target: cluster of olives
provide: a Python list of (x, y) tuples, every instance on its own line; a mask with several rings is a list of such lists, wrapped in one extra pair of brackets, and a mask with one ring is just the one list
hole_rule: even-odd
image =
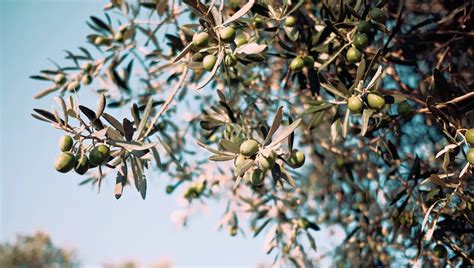
[(470, 146), (471, 148), (468, 150), (467, 156), (466, 158), (469, 164), (474, 165), (474, 148), (471, 147), (473, 147), (474, 147), (474, 128), (470, 128), (465, 134), (465, 137), (466, 141)]
[[(261, 146), (256, 140), (252, 139), (247, 139), (241, 143), (239, 149), (239, 153), (234, 160), (234, 165), (237, 167), (244, 161), (247, 159), (256, 159), (258, 164), (257, 167), (252, 170), (249, 177), (250, 183), (254, 186), (259, 186), (263, 184), (266, 172), (274, 167), (277, 156), (275, 152), (271, 151), (266, 157), (262, 154), (258, 154), (259, 149)], [(289, 166), (293, 168), (299, 168), (303, 165), (305, 161), (305, 157), (304, 153), (296, 149), (292, 150), (289, 156), (286, 161)]]
[(96, 36), (93, 41), (94, 45), (99, 46), (107, 46), (111, 45), (113, 41), (114, 41), (118, 43), (122, 43), (124, 41), (125, 33), (130, 29), (125, 25), (121, 25), (118, 30), (113, 34), (114, 35), (109, 37), (107, 36)]
[(69, 172), (73, 169), (80, 175), (85, 174), (91, 166), (91, 165), (98, 166), (102, 165), (106, 163), (110, 156), (110, 150), (106, 145), (100, 144), (94, 147), (89, 153), (89, 157), (85, 154), (81, 154), (79, 151), (75, 156), (72, 151), (73, 149), (73, 140), (69, 134), (60, 138), (59, 143), (59, 147), (61, 154), (57, 158), (55, 162), (55, 168), (58, 172), (65, 173)]
[[(72, 92), (76, 92), (80, 89), (81, 83), (85, 85), (87, 85), (91, 84), (93, 79), (91, 75), (92, 70), (93, 71), (94, 67), (93, 63), (92, 63), (88, 61), (88, 62), (83, 63), (81, 67), (82, 71), (82, 73), (80, 76), (80, 80), (79, 77), (69, 82), (66, 87), (68, 91)], [(67, 81), (67, 76), (63, 73), (59, 73), (54, 76), (54, 81), (56, 85), (60, 86), (64, 85)]]
[[(361, 51), (365, 49), (369, 44), (369, 40), (367, 35), (372, 31), (373, 27), (372, 23), (369, 21), (360, 21), (356, 26), (356, 32), (353, 38), (352, 42), (352, 46), (347, 50), (346, 55), (347, 60), (351, 63), (358, 63), (362, 58), (362, 53)], [(369, 18), (378, 23), (384, 24), (387, 18), (385, 12), (378, 8), (374, 8), (369, 11)]]
[[(386, 103), (384, 97), (375, 92), (371, 92), (367, 94), (366, 102), (368, 107), (376, 111), (382, 110)], [(364, 108), (364, 103), (361, 97), (362, 96), (358, 96), (354, 95), (350, 97), (349, 97), (347, 101), (347, 105), (349, 110), (354, 113), (360, 113)]]
[[(208, 54), (204, 56), (200, 51), (208, 46), (210, 41), (210, 35), (206, 32), (201, 32), (194, 34), (192, 42), (194, 46), (198, 51), (193, 54), (192, 59), (195, 62), (202, 62), (202, 65), (205, 70), (211, 71), (214, 67), (218, 58), (213, 54)], [(229, 26), (222, 28), (218, 31), (219, 37), (222, 42), (226, 44), (234, 43), (236, 47), (240, 47), (248, 42), (247, 37), (243, 33), (238, 35), (237, 36), (236, 31), (233, 27)], [(230, 67), (235, 66), (238, 62), (237, 56), (231, 51), (227, 51), (224, 59), (224, 63)]]

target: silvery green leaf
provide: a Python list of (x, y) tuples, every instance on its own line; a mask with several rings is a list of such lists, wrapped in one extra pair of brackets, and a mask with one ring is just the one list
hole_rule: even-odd
[(102, 115), (103, 118), (118, 131), (123, 135), (125, 134), (124, 131), (122, 124), (115, 118), (111, 115), (104, 112)]
[(143, 200), (145, 200), (146, 196), (147, 188), (147, 182), (146, 178), (143, 178), (141, 182), (140, 183), (140, 193)]
[(123, 190), (123, 188), (126, 182), (127, 178), (127, 169), (126, 162), (122, 162), (118, 168), (117, 176), (116, 177), (115, 194), (115, 198), (118, 199), (122, 196)]
[(330, 84), (324, 83), (320, 83), (321, 86), (328, 91), (333, 94), (339, 96), (343, 98), (347, 98), (346, 97), (341, 91), (337, 89), (333, 86)]
[(292, 133), (294, 132), (294, 131), (299, 125), (302, 121), (302, 119), (298, 119), (295, 121), (290, 125), (285, 128), (272, 142), (269, 146), (270, 147), (271, 147), (279, 143), (285, 139)]
[(264, 51), (267, 47), (266, 45), (262, 45), (255, 43), (250, 43), (241, 46), (236, 49), (235, 53), (241, 55), (251, 55), (258, 54)]
[(240, 149), (238, 145), (228, 140), (224, 139), (222, 140), (221, 140), (219, 144), (226, 150), (236, 154), (240, 153)]
[(377, 82), (381, 76), (383, 72), (382, 66), (379, 66), (376, 72), (373, 77), (369, 83), (367, 87), (367, 89), (369, 92), (372, 88)]
[(230, 153), (217, 150), (199, 141), (196, 143), (203, 148), (211, 152), (212, 153), (222, 155), (231, 155), (235, 157), (234, 154), (232, 154)]
[(55, 85), (51, 87), (49, 87), (47, 88), (42, 90), (36, 94), (34, 95), (34, 99), (38, 99), (44, 97), (44, 96), (57, 90), (61, 87)]
[(347, 135), (348, 128), (349, 122), (350, 112), (348, 108), (346, 111), (346, 112), (343, 123), (342, 128), (342, 136), (344, 139)]
[(240, 18), (246, 14), (251, 9), (255, 2), (255, 0), (249, 0), (249, 2), (248, 2), (238, 11), (223, 23), (221, 24), (224, 25), (229, 24), (229, 23), (234, 21)]
[(103, 113), (105, 109), (106, 105), (106, 98), (104, 94), (102, 93), (99, 98), (98, 105), (95, 115), (96, 115), (96, 118), (99, 118)]
[(173, 63), (176, 63), (177, 62), (182, 58), (187, 55), (188, 52), (191, 51), (193, 44), (191, 41), (176, 57), (173, 61)]
[(67, 125), (68, 121), (68, 115), (65, 101), (64, 100), (61, 96), (56, 96), (55, 99), (57, 103), (61, 106), (63, 112), (64, 118), (64, 125)]
[(277, 130), (280, 127), (283, 116), (283, 106), (280, 106), (277, 111), (273, 120), (272, 126), (271, 127), (267, 135), (263, 144), (266, 145), (269, 143), (273, 135)]
[(113, 145), (121, 147), (129, 151), (137, 150), (138, 151), (150, 149), (158, 144), (158, 142), (153, 142), (146, 144), (142, 144), (138, 142), (128, 141), (111, 140), (110, 143)]
[(369, 109), (364, 109), (363, 112), (362, 116), (362, 120), (361, 135), (363, 136), (365, 135), (367, 131), (370, 118), (372, 116), (373, 112), (373, 110)]
[(214, 161), (227, 161), (232, 160), (236, 157), (235, 156), (223, 155), (213, 155), (209, 157), (209, 160)]
[(150, 96), (147, 103), (137, 130), (135, 134), (137, 136), (137, 140), (140, 140), (142, 135), (142, 133), (150, 116), (153, 105), (153, 100)]

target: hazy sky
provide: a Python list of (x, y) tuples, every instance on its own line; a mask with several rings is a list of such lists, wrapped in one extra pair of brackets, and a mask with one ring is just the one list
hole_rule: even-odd
[[(177, 229), (170, 220), (170, 214), (176, 206), (175, 198), (164, 195), (164, 190), (167, 180), (156, 176), (149, 181), (147, 200), (143, 201), (135, 190), (127, 187), (123, 198), (117, 201), (112, 194), (114, 182), (110, 178), (103, 184), (103, 191), (100, 195), (89, 187), (78, 187), (81, 177), (73, 173), (65, 175), (57, 173), (52, 166), (58, 153), (57, 142), (62, 133), (31, 117), (31, 109), (38, 107), (49, 109), (55, 104), (51, 96), (38, 101), (32, 99), (33, 94), (49, 84), (27, 78), (42, 69), (51, 68), (48, 58), (61, 62), (64, 55), (63, 49), (74, 49), (85, 44), (85, 37), (90, 31), (84, 21), (91, 15), (101, 15), (104, 1), (36, 0), (0, 0), (0, 110), (1, 114), (0, 195), (0, 241), (12, 240), (17, 233), (27, 234), (39, 229), (48, 232), (56, 243), (76, 247), (84, 264), (91, 265), (134, 258), (148, 264), (162, 257), (168, 257), (173, 263), (181, 265), (240, 265), (251, 266), (262, 261), (269, 262), (273, 259), (263, 253), (263, 237), (257, 238), (229, 237), (226, 231), (216, 231), (216, 223), (222, 211), (213, 206), (208, 213), (193, 217), (186, 229)], [(93, 98), (86, 101), (94, 103)]]

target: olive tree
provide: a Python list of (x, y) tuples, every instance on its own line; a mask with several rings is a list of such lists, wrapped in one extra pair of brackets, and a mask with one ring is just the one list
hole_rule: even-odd
[[(87, 23), (91, 29), (86, 45), (67, 52), (68, 64), (40, 71), (33, 79), (44, 80), (49, 85), (34, 97), (55, 96), (57, 109), (35, 109), (32, 115), (64, 133), (55, 167), (60, 172), (74, 171), (85, 179), (80, 184), (94, 184), (99, 190), (104, 179), (115, 180), (116, 199), (135, 188), (144, 200), (147, 193), (147, 175), (153, 172), (169, 176), (169, 185), (163, 190), (188, 200), (180, 219), (185, 223), (192, 205), (214, 199), (227, 203), (220, 223), (232, 236), (246, 234), (267, 236), (263, 251), (274, 255), (276, 263), (305, 267), (317, 264), (315, 232), (329, 226), (340, 226), (347, 235), (331, 256), (335, 264), (352, 266), (425, 263), (459, 265), (473, 265), (474, 186), (472, 173), (474, 161), (473, 98), (473, 59), (472, 4), (468, 1), (376, 1), (242, 0), (215, 1), (113, 0), (106, 4), (103, 15), (91, 16)], [(98, 105), (90, 108), (80, 102), (80, 95), (97, 94)], [(112, 115), (117, 109), (131, 111), (125, 118)]]
[(40, 267), (73, 267), (78, 266), (79, 263), (74, 250), (57, 247), (52, 242), (48, 234), (39, 231), (31, 235), (18, 235), (14, 243), (6, 243), (0, 244), (0, 267), (29, 267), (33, 268)]

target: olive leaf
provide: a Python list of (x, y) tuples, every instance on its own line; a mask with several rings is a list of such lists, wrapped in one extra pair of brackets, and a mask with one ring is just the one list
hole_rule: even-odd
[(273, 135), (277, 130), (280, 126), (282, 121), (283, 115), (283, 106), (280, 106), (277, 111), (273, 120), (272, 126), (271, 127), (267, 134), (263, 144), (266, 145), (269, 143)]
[(102, 112), (102, 117), (112, 126), (123, 135), (125, 135), (124, 129), (121, 123), (115, 118), (111, 115), (104, 112), (103, 114)]
[(235, 157), (235, 155), (231, 153), (220, 151), (212, 148), (199, 141), (196, 143), (203, 148), (211, 152), (212, 153), (220, 155), (227, 155)]
[(230, 23), (240, 18), (249, 12), (255, 2), (255, 0), (251, 0), (248, 2), (238, 11), (228, 19), (221, 24), (224, 25), (225, 25)]
[(255, 43), (248, 43), (250, 44), (246, 44), (239, 47), (235, 50), (235, 53), (243, 56), (247, 55), (251, 55), (258, 54), (266, 50), (267, 46), (266, 45), (262, 45)]
[(178, 54), (172, 62), (175, 63), (177, 62), (182, 58), (187, 55), (188, 52), (191, 51), (192, 47), (193, 47), (193, 43), (191, 42), (179, 53), (181, 54)]
[(270, 147), (272, 147), (276, 145), (285, 139), (299, 126), (302, 121), (302, 119), (298, 119), (295, 121), (290, 125), (285, 128), (273, 141), (269, 146)]
[(61, 87), (59, 86), (56, 85), (52, 86), (42, 90), (34, 95), (33, 99), (38, 99), (43, 97), (59, 89)]
[(106, 98), (104, 94), (100, 94), (98, 104), (95, 115), (97, 117), (95, 118), (100, 118), (102, 115), (105, 109), (106, 103)]
[(59, 96), (56, 96), (55, 98), (56, 102), (60, 105), (63, 111), (64, 119), (64, 125), (67, 125), (68, 121), (68, 114), (66, 104), (63, 98)]
[(345, 94), (339, 90), (334, 87), (333, 85), (325, 83), (320, 83), (321, 86), (329, 92), (335, 95), (339, 96), (343, 98), (346, 98)]
[(153, 105), (153, 100), (150, 96), (147, 103), (142, 117), (137, 130), (135, 134), (137, 135), (136, 139), (139, 140), (142, 138), (143, 131), (145, 127), (151, 113)]
[(217, 155), (213, 155), (208, 158), (209, 160), (214, 161), (227, 161), (235, 159), (235, 156), (225, 155), (215, 154)]
[(367, 131), (370, 118), (374, 112), (373, 110), (369, 109), (364, 109), (363, 112), (362, 116), (362, 120), (361, 135), (364, 137)]
[(117, 174), (116, 178), (115, 193), (115, 198), (118, 199), (122, 196), (123, 192), (123, 187), (125, 186), (127, 179), (127, 172), (128, 174), (127, 166), (125, 161), (121, 161), (123, 162), (119, 165)]
[(239, 146), (231, 141), (230, 140), (222, 139), (219, 144), (226, 150), (231, 152), (234, 153), (239, 154), (240, 152)]
[(129, 141), (113, 140), (109, 140), (110, 144), (121, 147), (129, 151), (134, 151), (134, 150), (138, 151), (150, 149), (158, 144), (158, 142), (153, 142), (145, 144), (139, 143), (140, 142)]

